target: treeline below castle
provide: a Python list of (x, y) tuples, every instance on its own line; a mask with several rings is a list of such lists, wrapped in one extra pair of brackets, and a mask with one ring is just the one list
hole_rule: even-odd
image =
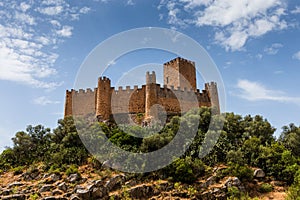
[[(236, 176), (244, 183), (251, 183), (253, 179), (253, 168), (261, 168), (270, 179), (284, 182), (289, 186), (288, 199), (297, 199), (300, 195), (300, 128), (292, 124), (283, 127), (279, 138), (274, 137), (275, 130), (267, 120), (260, 116), (242, 116), (227, 112), (224, 116), (211, 116), (211, 109), (204, 107), (196, 111), (192, 111), (181, 117), (175, 116), (159, 131), (145, 138), (132, 136), (145, 133), (145, 128), (138, 126), (125, 126), (121, 128), (116, 125), (96, 122), (89, 125), (84, 134), (89, 138), (108, 138), (112, 143), (125, 150), (136, 153), (151, 152), (162, 148), (172, 141), (180, 128), (181, 122), (188, 119), (194, 119), (198, 121), (188, 120), (188, 123), (196, 123), (198, 128), (195, 137), (183, 155), (177, 158), (169, 165), (154, 172), (141, 174), (142, 178), (153, 179), (166, 179), (172, 182), (179, 182), (192, 184), (200, 178), (212, 172), (215, 165), (226, 165), (226, 169), (218, 172), (216, 177), (220, 180), (226, 176)], [(13, 139), (13, 146), (5, 149), (0, 156), (0, 174), (12, 170), (16, 175), (19, 171), (42, 163), (44, 171), (56, 172), (75, 171), (78, 166), (87, 164), (100, 169), (102, 164), (86, 150), (78, 133), (73, 119), (69, 117), (58, 121), (58, 127), (52, 130), (41, 125), (27, 127), (26, 131), (17, 132)], [(221, 134), (210, 153), (200, 160), (199, 155), (203, 147), (203, 142), (210, 130), (212, 135)], [(216, 133), (208, 128), (212, 119), (218, 121), (218, 117), (225, 117), (224, 127)], [(229, 197), (238, 199), (245, 196), (247, 192), (229, 191)], [(154, 124), (151, 131), (155, 131), (156, 128)], [(273, 188), (264, 185), (268, 190)], [(128, 161), (128, 165), (135, 164)]]

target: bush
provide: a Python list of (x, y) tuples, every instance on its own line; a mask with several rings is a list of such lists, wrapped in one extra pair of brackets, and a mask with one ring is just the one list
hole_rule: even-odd
[(68, 176), (72, 174), (76, 174), (80, 175), (80, 174), (76, 165), (70, 165), (68, 169), (67, 169), (65, 173), (66, 173), (67, 177)]
[[(227, 200), (252, 200), (252, 197), (251, 199), (248, 195), (249, 194), (246, 194), (240, 191), (237, 187), (233, 186), (234, 187), (229, 187), (227, 193)], [(256, 200), (256, 198), (253, 199), (253, 200)]]
[(14, 175), (18, 175), (23, 173), (24, 167), (23, 166), (19, 166), (12, 169)]
[(241, 193), (237, 187), (233, 186), (234, 187), (229, 187), (227, 192), (228, 198), (228, 199), (232, 199), (239, 198), (241, 197)]
[(35, 194), (31, 194), (29, 198), (31, 200), (35, 200), (39, 199), (39, 196), (36, 192)]
[(51, 173), (59, 173), (63, 171), (61, 168), (62, 167), (60, 167), (56, 164), (52, 164), (49, 169), (48, 172)]
[(298, 170), (295, 175), (294, 179), (294, 183), (289, 187), (288, 191), (288, 195), (287, 200), (300, 200), (300, 170)]
[(235, 165), (234, 165), (229, 168), (228, 167), (229, 176), (230, 174), (237, 177), (242, 181), (247, 181), (249, 182), (253, 180), (253, 170), (247, 166), (241, 166), (237, 164)]
[(273, 190), (273, 186), (271, 184), (267, 183), (262, 183), (264, 184), (260, 185), (259, 191), (263, 193), (267, 193), (272, 191)]
[(164, 170), (163, 171), (168, 174), (168, 176), (172, 177), (173, 181), (177, 181), (187, 183), (191, 183), (195, 181), (198, 177), (204, 175), (205, 171), (205, 166), (203, 162), (199, 159), (194, 159), (193, 161), (191, 157), (185, 157), (187, 158), (178, 159), (174, 161), (171, 165)]

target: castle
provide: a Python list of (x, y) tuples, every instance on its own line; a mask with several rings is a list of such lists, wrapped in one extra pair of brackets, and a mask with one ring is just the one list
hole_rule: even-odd
[(178, 57), (163, 65), (164, 75), (164, 87), (156, 83), (156, 77), (155, 72), (150, 73), (146, 72), (146, 84), (139, 87), (135, 85), (133, 89), (128, 86), (125, 88), (120, 87), (116, 89), (112, 87), (110, 79), (106, 77), (100, 77), (98, 80), (98, 87), (93, 90), (91, 89), (75, 91), (76, 90), (66, 91), (65, 111), (64, 116), (85, 116), (87, 115), (96, 117), (99, 121), (110, 120), (128, 121), (132, 120), (136, 122), (137, 116), (142, 116), (144, 120), (148, 121), (154, 118), (159, 118), (160, 113), (164, 113), (168, 116), (179, 115), (186, 112), (191, 108), (204, 106), (209, 107), (214, 107), (219, 114), (220, 110), (217, 86), (215, 82), (205, 83), (205, 89), (201, 91), (196, 87), (196, 71), (194, 62)]

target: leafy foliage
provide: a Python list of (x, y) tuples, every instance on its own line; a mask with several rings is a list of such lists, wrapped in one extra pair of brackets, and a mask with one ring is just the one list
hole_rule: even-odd
[[(82, 142), (83, 139), (92, 149), (103, 148), (93, 141), (108, 139), (113, 143), (123, 149), (134, 153), (151, 152), (162, 148), (172, 141), (176, 148), (185, 148), (185, 153), (181, 157), (175, 158), (173, 163), (165, 168), (154, 173), (161, 177), (169, 177), (173, 180), (190, 183), (203, 176), (209, 167), (218, 164), (224, 164), (230, 167), (223, 174), (237, 176), (243, 181), (251, 181), (253, 177), (253, 172), (250, 166), (263, 169), (267, 175), (294, 185), (290, 188), (290, 196), (300, 193), (297, 189), (300, 185), (299, 159), (300, 151), (300, 128), (293, 124), (283, 127), (283, 131), (277, 142), (273, 135), (275, 130), (267, 120), (260, 116), (248, 116), (243, 117), (230, 112), (220, 116), (213, 116), (210, 108), (203, 107), (198, 110), (191, 110), (183, 116), (175, 116), (161, 129), (157, 126), (144, 128), (139, 126), (125, 126), (121, 128), (115, 125), (96, 122), (86, 125), (79, 121), (77, 125), (83, 128), (83, 134), (79, 136), (73, 118), (66, 118), (58, 121), (58, 126), (53, 131), (40, 125), (36, 126), (28, 126), (26, 130), (17, 132), (13, 139), (13, 147), (5, 149), (0, 155), (0, 170), (5, 171), (19, 168), (41, 162), (46, 166), (47, 170), (72, 173), (76, 173), (77, 166), (84, 164), (100, 167), (102, 165), (95, 158), (89, 154)], [(180, 138), (186, 146), (182, 147), (173, 140), (182, 129), (184, 134), (196, 133), (192, 141), (184, 140), (186, 138)], [(225, 118), (225, 122), (222, 130), (217, 131), (220, 121)], [(204, 151), (209, 154), (199, 160), (199, 154)], [(234, 197), (242, 194), (235, 194), (234, 187), (231, 192)], [(128, 158), (127, 163), (132, 164), (132, 158)], [(196, 127), (192, 131), (189, 127)], [(148, 135), (145, 137), (135, 137)], [(207, 148), (212, 145), (212, 149)]]

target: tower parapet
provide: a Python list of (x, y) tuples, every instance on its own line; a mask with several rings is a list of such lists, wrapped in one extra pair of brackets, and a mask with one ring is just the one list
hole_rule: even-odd
[(206, 83), (205, 85), (205, 89), (208, 93), (208, 95), (211, 101), (211, 106), (214, 108), (216, 113), (213, 114), (220, 114), (220, 109), (218, 93), (217, 84), (216, 82), (209, 82), (211, 83)]

